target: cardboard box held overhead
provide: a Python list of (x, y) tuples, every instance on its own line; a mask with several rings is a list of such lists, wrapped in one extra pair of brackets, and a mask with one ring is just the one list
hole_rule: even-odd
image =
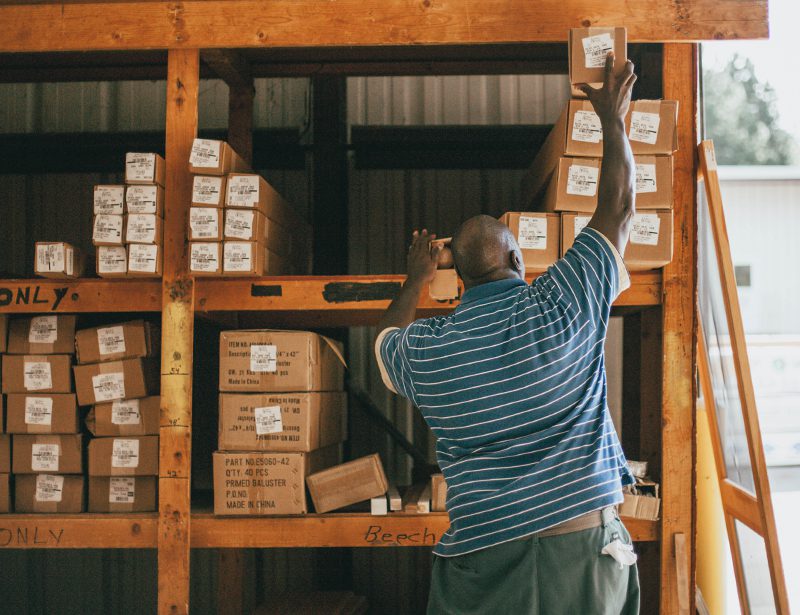
[(23, 394), (11, 394), (7, 396), (7, 432), (16, 434), (37, 433), (67, 434), (80, 432), (79, 414), (75, 395), (71, 393), (65, 394), (41, 394), (37, 395)]
[(83, 472), (83, 440), (81, 434), (57, 435), (18, 435), (13, 435), (13, 474), (47, 473), (56, 474), (79, 474)]
[(158, 436), (125, 436), (123, 437), (101, 437), (90, 439), (88, 449), (88, 476), (157, 476), (159, 459)]
[[(571, 85), (586, 83), (599, 88), (603, 82), (607, 54), (613, 50), (615, 56), (614, 72), (618, 75), (623, 72), (627, 59), (627, 33), (625, 27), (591, 27), (587, 28), (573, 28), (569, 30), (568, 49), (569, 75)], [(572, 97), (586, 97), (582, 91), (573, 86), (572, 91)]]
[(542, 271), (557, 261), (560, 256), (560, 227), (561, 223), (559, 214), (537, 212), (509, 212), (502, 215), (500, 221), (507, 225), (516, 239), (521, 250), (526, 270), (531, 271)]
[(8, 346), (7, 353), (12, 354), (72, 354), (75, 350), (75, 337), (76, 315), (47, 315), (28, 318), (14, 318), (10, 323), (8, 331)]
[(75, 336), (76, 357), (79, 364), (102, 362), (131, 358), (148, 357), (157, 357), (160, 353), (160, 328), (146, 321), (138, 320), (118, 324), (79, 330)]
[(316, 512), (323, 513), (345, 507), (387, 493), (388, 483), (380, 458), (377, 454), (373, 454), (307, 476), (307, 482), (309, 490)]
[(88, 511), (97, 513), (118, 512), (146, 512), (157, 510), (157, 476), (137, 476), (105, 477), (91, 476), (88, 479)]
[(85, 421), (87, 429), (95, 436), (157, 435), (159, 434), (160, 396), (151, 396), (138, 399), (127, 399), (95, 404), (87, 415)]
[(6, 394), (15, 393), (67, 393), (72, 392), (72, 355), (12, 355), (3, 356), (2, 367), (2, 392)]
[(15, 477), (15, 500), (14, 507), (16, 513), (77, 513), (84, 512), (84, 476), (75, 475), (36, 474), (38, 475), (23, 475)]
[(84, 365), (76, 365), (74, 368), (76, 391), (79, 405), (83, 406), (122, 399), (146, 397), (157, 393), (159, 384), (159, 357), (145, 359), (139, 358)]

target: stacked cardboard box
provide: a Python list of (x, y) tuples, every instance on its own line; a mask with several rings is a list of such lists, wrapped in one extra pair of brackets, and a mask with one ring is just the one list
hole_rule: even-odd
[(306, 479), (307, 475), (339, 463), (341, 455), (341, 444), (346, 438), (346, 395), (343, 390), (344, 363), (340, 346), (332, 340), (311, 332), (264, 330), (223, 331), (220, 338), (219, 450), (213, 454), (214, 510), (218, 515), (239, 515), (302, 514), (307, 512)]
[(507, 225), (516, 239), (522, 253), (523, 261), (527, 272), (540, 272), (556, 262), (560, 256), (561, 219), (558, 214), (542, 212), (508, 212), (501, 216), (500, 221)]
[(71, 279), (82, 277), (86, 264), (86, 257), (80, 249), (66, 242), (35, 242), (35, 253), (34, 268), (35, 274), (42, 277)]
[(637, 482), (633, 485), (627, 485), (624, 489), (624, 501), (619, 507), (619, 513), (624, 516), (651, 520), (658, 520), (660, 506), (659, 485), (647, 476), (647, 462), (629, 460), (628, 465)]

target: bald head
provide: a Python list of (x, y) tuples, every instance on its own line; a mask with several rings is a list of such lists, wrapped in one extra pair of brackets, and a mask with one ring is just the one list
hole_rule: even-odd
[(465, 221), (454, 236), (451, 245), (455, 267), (467, 288), (488, 282), (515, 277), (524, 278), (524, 267), (518, 245), (513, 235), (507, 226), (496, 219), (486, 215), (478, 215)]

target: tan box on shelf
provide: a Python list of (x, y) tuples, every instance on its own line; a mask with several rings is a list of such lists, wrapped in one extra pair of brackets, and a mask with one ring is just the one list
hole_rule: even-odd
[(104, 278), (120, 278), (127, 277), (128, 255), (126, 246), (98, 246), (96, 249), (96, 272), (99, 277)]
[[(590, 27), (588, 28), (573, 28), (569, 30), (568, 47), (569, 77), (571, 84), (587, 83), (597, 87), (603, 84), (606, 59), (608, 52), (613, 51), (615, 55), (615, 74), (621, 74), (625, 67), (627, 56), (627, 33), (625, 27)], [(581, 91), (573, 87), (572, 95), (576, 97), (586, 97)]]
[(219, 389), (223, 392), (287, 392), (310, 391), (342, 391), (345, 362), (340, 344), (328, 338), (311, 332), (271, 330), (233, 330), (220, 333), (220, 362)]
[(95, 436), (159, 435), (160, 422), (160, 396), (151, 396), (142, 398), (119, 400), (97, 404), (92, 407), (86, 417), (85, 422), (87, 429)]
[(5, 473), (10, 473), (12, 469), (11, 456), (11, 436), (8, 434), (0, 434), (0, 474)]
[(347, 397), (345, 392), (308, 392), (304, 393), (275, 393), (253, 394), (222, 393), (219, 397), (219, 449), (225, 451), (263, 450), (268, 451), (307, 452), (342, 442), (347, 438)]
[(35, 274), (41, 277), (54, 278), (67, 278), (72, 279), (81, 277), (84, 271), (86, 260), (85, 256), (80, 249), (66, 242), (35, 242)]
[(233, 209), (225, 209), (225, 216), (223, 234), (224, 239), (228, 240), (243, 241), (253, 241), (264, 242), (267, 236), (266, 217), (261, 213), (255, 210)]
[(125, 198), (125, 185), (95, 185), (93, 192), (93, 215), (105, 214), (122, 215), (124, 212)]
[(163, 222), (161, 218), (155, 214), (137, 214), (125, 214), (125, 241), (129, 244), (162, 244), (163, 230)]
[(125, 184), (157, 184), (163, 187), (165, 184), (165, 160), (159, 155), (155, 153), (134, 153), (130, 152), (126, 153), (125, 166)]
[(201, 175), (224, 175), (234, 172), (245, 172), (250, 168), (246, 163), (226, 141), (196, 138), (193, 143), (190, 155), (189, 166), (191, 173)]
[(89, 439), (88, 452), (88, 476), (158, 476), (159, 455), (158, 436), (122, 436), (120, 437), (101, 437)]
[(12, 448), (13, 468), (13, 474), (49, 473), (54, 474), (79, 474), (83, 472), (83, 438), (81, 434), (54, 435), (48, 434), (18, 434), (13, 436)]
[(35, 475), (19, 475), (15, 477), (15, 494), (14, 507), (16, 513), (79, 513), (84, 512), (84, 477), (79, 475), (67, 475), (37, 474)]
[(292, 236), (303, 237), (310, 237), (310, 227), (266, 180), (261, 175), (233, 173), (228, 176), (228, 182), (226, 194), (226, 208), (250, 209), (258, 211), (285, 229), (291, 229)]
[(256, 277), (263, 276), (265, 272), (266, 249), (263, 242), (231, 241), (225, 241), (223, 245), (223, 262), (222, 273), (228, 277)]
[(191, 206), (189, 214), (189, 226), (188, 233), (190, 241), (218, 242), (222, 240), (224, 236), (224, 210), (212, 207), (199, 207)]
[(678, 149), (677, 134), (677, 124), (678, 102), (673, 100), (638, 100), (632, 101), (625, 121), (626, 129), (634, 155), (669, 155)]
[(67, 393), (72, 392), (72, 355), (4, 355), (2, 363), (2, 392), (6, 394), (13, 393)]
[(22, 394), (11, 394), (7, 396), (7, 432), (15, 434), (37, 433), (68, 434), (80, 432), (80, 418), (76, 397), (72, 392), (63, 394), (44, 394), (40, 395)]
[(431, 512), (446, 512), (447, 486), (443, 474), (433, 474), (431, 477)]
[(635, 487), (626, 487), (623, 495), (625, 500), (619, 506), (618, 512), (622, 516), (650, 520), (658, 520), (659, 516), (660, 503), (659, 492), (659, 484), (647, 478), (637, 478)]
[(196, 277), (205, 276), (220, 276), (222, 273), (222, 242), (190, 242), (189, 246), (190, 254), (190, 273)]
[(47, 316), (24, 317), (16, 317), (9, 322), (7, 351), (10, 354), (72, 354), (75, 349), (75, 330), (77, 317), (73, 315), (45, 315)]
[(227, 178), (225, 175), (218, 176), (208, 175), (195, 175), (193, 178), (193, 185), (191, 206), (196, 207), (204, 207), (223, 208), (225, 203), (226, 194)]
[(636, 200), (635, 205), (637, 210), (671, 209), (673, 202), (673, 163), (672, 156), (659, 156), (637, 155), (635, 159), (636, 187)]
[(526, 270), (533, 271), (542, 271), (557, 261), (560, 256), (560, 231), (561, 223), (559, 214), (539, 212), (508, 212), (502, 215), (500, 221), (507, 225), (516, 239), (521, 251)]
[(5, 513), (9, 513), (13, 511), (12, 500), (11, 475), (7, 473), (0, 473), (0, 514)]
[(156, 357), (160, 355), (160, 328), (144, 320), (135, 320), (122, 323), (79, 330), (75, 336), (76, 361), (80, 364), (94, 363), (142, 357)]
[(439, 301), (449, 301), (457, 299), (459, 295), (458, 277), (455, 269), (437, 269), (433, 279), (429, 285), (429, 296), (433, 299)]
[(379, 455), (373, 454), (316, 473), (310, 474), (306, 480), (311, 497), (316, 512), (323, 513), (342, 508), (387, 493), (388, 483)]
[(160, 245), (154, 244), (132, 244), (127, 246), (128, 254), (128, 272), (127, 277), (161, 277), (162, 273), (162, 249)]
[(542, 199), (537, 205), (536, 210), (548, 212), (565, 211), (570, 211), (592, 213), (597, 207), (597, 191), (599, 182), (601, 162), (601, 158), (583, 158), (561, 157), (549, 183)]
[(126, 512), (147, 512), (157, 510), (157, 476), (118, 476), (114, 477), (96, 476), (89, 476), (88, 481), (88, 512), (101, 513)]
[(0, 314), (0, 353), (4, 353), (7, 352), (7, 346), (8, 324), (9, 320), (7, 315)]
[(125, 216), (113, 214), (98, 214), (93, 217), (93, 226), (92, 237), (93, 245), (98, 246), (115, 246), (124, 245), (125, 239)]
[(123, 399), (146, 397), (157, 393), (159, 384), (159, 357), (139, 358), (74, 366), (75, 386), (79, 405), (83, 406)]
[(340, 445), (335, 445), (307, 453), (293, 452), (226, 452), (218, 451), (213, 453), (214, 511), (215, 515), (298, 515), (309, 512), (306, 497), (306, 475), (339, 463), (341, 456)]
[(130, 214), (152, 214), (163, 218), (165, 191), (163, 187), (156, 184), (130, 185), (126, 187), (125, 196), (125, 213)]
[(280, 256), (265, 248), (265, 254), (264, 275), (286, 275), (299, 273), (297, 269), (291, 265), (291, 262), (286, 257)]

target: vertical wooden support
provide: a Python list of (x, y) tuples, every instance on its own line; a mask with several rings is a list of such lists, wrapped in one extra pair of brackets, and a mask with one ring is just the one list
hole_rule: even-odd
[(186, 233), (191, 192), (191, 178), (188, 165), (192, 142), (198, 132), (199, 50), (176, 49), (168, 51), (166, 128), (166, 207), (165, 211), (162, 298), (162, 347), (158, 559), (158, 608), (161, 615), (180, 615), (189, 613), (191, 433), (192, 381), (194, 317), (194, 283), (187, 273)]
[[(696, 177), (698, 46), (687, 43), (664, 44), (663, 63), (663, 93), (665, 98), (677, 100), (679, 105), (678, 126), (679, 149), (674, 156), (674, 250), (672, 262), (663, 270), (663, 286), (662, 465), (661, 475), (663, 499), (661, 530), (661, 563), (662, 575), (660, 610), (662, 615), (679, 613), (681, 604), (688, 604), (678, 599), (679, 593), (689, 591), (688, 602), (690, 612), (694, 611), (695, 563), (695, 462), (696, 344), (697, 258)], [(675, 564), (674, 535), (684, 533), (689, 554), (688, 587), (680, 587)]]
[(228, 142), (241, 157), (252, 166), (253, 144), (254, 85), (251, 78), (250, 83), (238, 85), (230, 85), (229, 90)]

